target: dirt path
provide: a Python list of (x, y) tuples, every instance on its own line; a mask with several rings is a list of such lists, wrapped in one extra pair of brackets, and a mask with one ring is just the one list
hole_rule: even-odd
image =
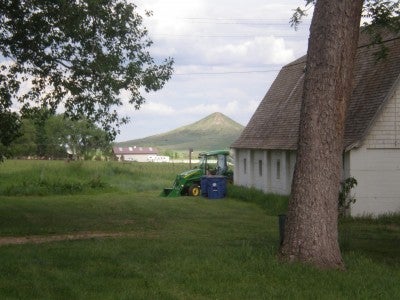
[(83, 240), (97, 238), (106, 238), (125, 237), (148, 238), (155, 238), (158, 236), (154, 233), (150, 232), (114, 232), (116, 233), (108, 232), (78, 232), (76, 233), (65, 234), (55, 235), (36, 235), (30, 236), (8, 237), (0, 237), (0, 246), (8, 245), (27, 244), (38, 244), (58, 241), (77, 240)]

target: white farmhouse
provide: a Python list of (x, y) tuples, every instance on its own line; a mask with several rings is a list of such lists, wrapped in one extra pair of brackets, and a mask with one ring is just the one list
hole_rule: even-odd
[[(400, 40), (398, 36), (385, 34), (383, 43), (389, 53), (385, 59), (377, 61), (375, 54), (381, 47), (370, 44), (369, 37), (361, 36), (358, 48), (355, 72), (355, 85), (349, 107), (346, 122), (343, 173), (343, 178), (354, 176), (359, 183), (352, 192), (357, 200), (351, 209), (351, 215), (360, 215), (369, 214), (376, 215), (393, 212), (400, 212), (400, 47)], [(235, 165), (234, 180), (235, 184), (252, 187), (268, 192), (283, 194), (290, 194), (292, 177), (296, 158), (301, 100), (303, 86), (306, 58), (303, 57), (283, 67), (241, 135), (232, 145), (235, 155)]]

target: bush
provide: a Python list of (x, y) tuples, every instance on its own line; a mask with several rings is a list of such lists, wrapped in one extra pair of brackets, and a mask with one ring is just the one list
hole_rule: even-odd
[(341, 189), (339, 193), (338, 203), (339, 215), (344, 216), (352, 204), (356, 202), (356, 200), (355, 196), (350, 194), (351, 189), (357, 185), (357, 181), (354, 177), (350, 177), (341, 182)]

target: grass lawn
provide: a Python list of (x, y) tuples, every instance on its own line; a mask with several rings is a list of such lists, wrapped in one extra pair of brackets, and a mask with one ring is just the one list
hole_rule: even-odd
[(0, 299), (268, 299), (272, 298), (309, 299), (400, 299), (400, 217), (396, 215), (378, 219), (345, 219), (340, 221), (340, 240), (347, 271), (323, 271), (301, 265), (285, 265), (276, 259), (279, 238), (277, 214), (284, 212), (285, 198), (265, 195), (253, 190), (229, 187), (228, 197), (220, 200), (187, 197), (175, 198), (159, 198), (162, 188), (171, 185), (175, 175), (187, 167), (183, 165), (156, 164), (80, 163), (8, 161), (0, 166), (0, 237), (49, 236), (84, 232), (105, 233), (121, 233), (119, 237), (96, 238), (0, 246)]

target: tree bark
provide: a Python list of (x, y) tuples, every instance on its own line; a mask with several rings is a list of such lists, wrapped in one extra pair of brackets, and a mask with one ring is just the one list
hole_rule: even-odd
[(297, 154), (297, 160), (294, 173), (285, 229), (285, 237), (281, 250), (281, 256), (284, 260), (305, 262), (321, 268), (336, 268), (343, 269), (344, 265), (339, 248), (337, 223), (338, 213), (338, 196), (342, 171), (342, 159), (345, 117), (347, 104), (352, 92), (353, 73), (355, 56), (358, 42), (359, 30), (363, 0), (318, 0), (316, 3), (310, 31), (302, 106), (300, 120), (299, 140)]

